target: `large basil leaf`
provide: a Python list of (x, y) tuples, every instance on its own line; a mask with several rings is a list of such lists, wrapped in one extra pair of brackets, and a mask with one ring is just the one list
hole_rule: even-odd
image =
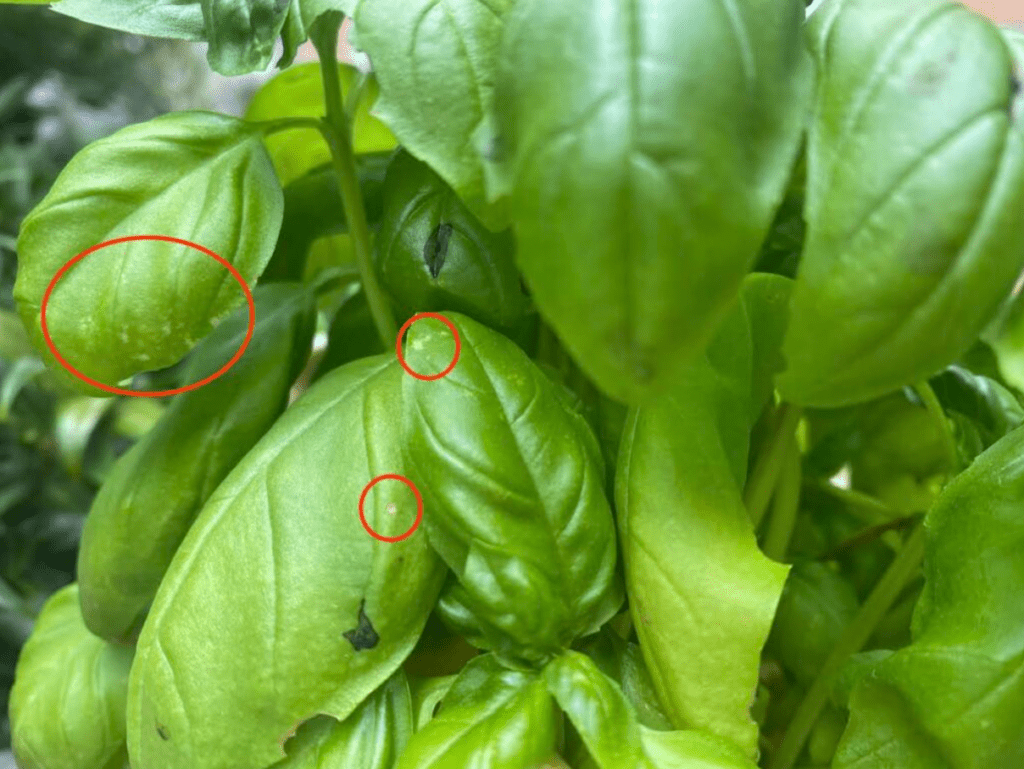
[[(68, 163), (44, 199), (23, 221), (18, 242), (18, 272), (14, 292), (23, 321), (30, 330), (35, 346), (65, 378), (94, 395), (107, 394), (78, 381), (58, 367), (44, 342), (39, 318), (43, 293), (59, 269), (78, 253), (109, 239), (142, 234), (171, 236), (199, 243), (231, 262), (247, 282), (253, 283), (271, 256), (282, 218), (282, 194), (257, 130), (236, 119), (206, 112), (173, 113), (121, 130), (86, 147)], [(82, 373), (109, 385), (136, 373), (174, 364), (211, 330), (213, 322), (244, 301), (241, 288), (223, 266), (193, 248), (161, 241), (135, 241), (106, 247), (80, 261), (55, 286), (47, 311), (47, 325), (61, 355)]]
[(676, 728), (701, 728), (733, 741), (752, 757), (757, 751), (757, 728), (749, 713), (758, 678), (761, 650), (768, 635), (788, 570), (761, 554), (741, 494), (746, 471), (749, 431), (758, 411), (753, 402), (753, 361), (772, 357), (753, 351), (746, 303), (741, 303), (725, 322), (706, 355), (693, 359), (674, 389), (658, 401), (630, 412), (622, 438), (616, 484), (617, 508), (630, 607), (644, 657), (663, 705)]
[[(322, 74), (319, 62), (309, 62), (293, 66), (268, 81), (255, 93), (246, 110), (245, 119), (252, 121), (267, 121), (297, 117), (322, 118), (325, 114)], [(286, 185), (315, 168), (331, 162), (330, 150), (319, 130), (309, 126), (267, 135), (264, 140), (282, 184)], [(358, 153), (386, 152), (394, 149), (396, 141), (386, 126), (369, 113), (377, 98), (377, 79), (370, 77), (356, 111), (352, 128), (354, 149)], [(339, 63), (338, 70), (343, 99), (360, 73), (354, 67)]]
[(95, 25), (153, 37), (164, 37), (195, 41), (206, 40), (202, 7), (199, 0), (150, 0), (142, 4), (135, 0), (62, 0), (52, 5), (52, 9), (58, 12)]
[(917, 605), (912, 625), (913, 643), (884, 659), (859, 680), (850, 699), (850, 721), (836, 755), (835, 769), (874, 766), (897, 766), (903, 769), (975, 769), (1018, 765), (1024, 762), (1024, 732), (1021, 728), (1021, 714), (1024, 710), (1024, 681), (1021, 676), (1024, 642), (1020, 629), (1024, 606), (1024, 521), (1020, 513), (1024, 500), (1024, 430), (1018, 428), (986, 451), (948, 485), (926, 518), (925, 588)]
[(123, 769), (127, 756), (125, 742), (125, 706), (133, 649), (109, 645), (89, 632), (82, 621), (76, 584), (71, 584), (48, 599), (19, 658), (10, 699), (10, 709), (13, 749), (21, 769)]
[[(250, 343), (239, 362), (220, 378), (202, 388), (176, 397), (157, 424), (117, 462), (94, 500), (83, 530), (77, 570), (85, 623), (92, 632), (113, 642), (133, 642), (169, 563), (202, 506), (230, 470), (266, 432), (286, 406), (291, 386), (308, 356), (315, 324), (315, 298), (301, 286), (272, 283), (256, 290), (257, 323)], [(185, 371), (187, 381), (196, 381), (216, 371), (239, 346), (248, 329), (248, 308), (225, 321), (200, 344)]]
[(352, 14), (355, 32), (354, 43), (370, 57), (382, 91), (375, 111), (413, 155), (427, 163), (457, 192), (472, 212), (489, 226), (497, 230), (509, 225), (505, 207), (487, 202), (481, 153), (494, 141), (490, 113), (499, 40), (503, 29), (503, 17), (513, 0), (359, 0)]
[(451, 188), (426, 165), (405, 152), (400, 152), (390, 163), (384, 185), (384, 214), (374, 246), (374, 261), (382, 283), (393, 300), (393, 306), (402, 320), (420, 311), (450, 310), (460, 312), (490, 326), (507, 330), (522, 323), (530, 305), (515, 264), (515, 242), (510, 230), (493, 234), (462, 204)]
[(266, 68), (271, 62), (274, 44), (283, 27), (289, 7), (289, 0), (200, 0), (206, 31), (206, 39), (209, 43), (208, 59), (212, 69), (221, 74), (229, 76), (245, 74)]
[(504, 668), (492, 655), (484, 655), (469, 662), (446, 693), (440, 712), (412, 737), (397, 764), (395, 769), (447, 769), (451, 767), (472, 767), (476, 769), (532, 769), (555, 754), (555, 711), (543, 680), (537, 674)]
[[(403, 382), (404, 442), (409, 467), (430, 508), (424, 522), (430, 543), (459, 579), (442, 596), (441, 611), (473, 645), (540, 662), (584, 635), (595, 631), (616, 612), (624, 598), (615, 573), (616, 551), (614, 524), (604, 489), (604, 470), (599, 446), (583, 416), (567, 407), (556, 386), (512, 341), (466, 317), (448, 313), (461, 338), (461, 355), (453, 372), (436, 381), (423, 381), (407, 376)], [(452, 358), (451, 332), (434, 320), (422, 320), (411, 327), (405, 355), (412, 370), (426, 374), (444, 370)]]
[(784, 350), (790, 367), (779, 382), (785, 398), (795, 403), (828, 407), (863, 401), (930, 376), (966, 352), (1009, 293), (1024, 263), (1024, 230), (1019, 225), (1019, 212), (1024, 205), (1024, 122), (1016, 118), (1024, 109), (1024, 96), (1014, 84), (1015, 60), (998, 29), (983, 17), (950, 0), (830, 0), (811, 18), (820, 78), (816, 110), (808, 139), (807, 236), (792, 303), (792, 320)]
[(301, 726), (294, 737), (285, 746), (289, 758), (273, 765), (273, 769), (346, 769), (350, 767), (362, 769), (392, 769), (414, 730), (413, 710), (409, 684), (404, 673), (400, 670), (372, 694), (346, 719), (340, 722), (327, 716), (320, 716)]
[[(393, 673), (414, 646), (440, 590), (444, 569), (419, 530), (401, 542), (380, 542), (363, 529), (357, 509), (362, 490), (375, 476), (403, 472), (399, 428), (402, 369), (391, 355), (355, 361), (327, 375), (296, 401), (227, 477), (207, 503), (171, 563), (140, 636), (130, 684), (128, 717), (130, 754), (134, 769), (235, 769), (239, 766), (265, 766), (284, 757), (281, 744), (301, 723), (319, 714), (345, 720), (365, 697)], [(399, 536), (413, 524), (416, 506), (411, 491), (398, 481), (384, 481), (367, 494), (366, 522), (383, 537)]]
[(500, 123), (499, 146), (511, 192), (520, 266), (537, 304), (580, 365), (612, 398), (631, 403), (668, 386), (688, 357), (700, 351), (727, 310), (758, 251), (785, 190), (805, 120), (810, 72), (801, 37), (804, 3), (797, 0), (731, 0), (725, 4), (695, 0), (609, 0), (596, 12), (592, 0), (522, 0), (509, 15), (495, 96)]

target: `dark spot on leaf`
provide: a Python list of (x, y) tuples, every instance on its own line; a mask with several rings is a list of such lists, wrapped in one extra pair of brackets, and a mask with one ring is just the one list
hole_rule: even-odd
[(427, 266), (432, 278), (436, 279), (439, 275), (447, 255), (449, 241), (452, 231), (452, 225), (442, 222), (431, 234), (424, 245), (423, 258)]
[(156, 730), (159, 736), (165, 741), (170, 739), (169, 733), (164, 725), (156, 724)]
[(436, 717), (441, 708), (442, 700), (438, 700), (434, 707), (432, 711), (432, 717)]
[(1019, 70), (1011, 72), (1010, 81), (1010, 87), (1011, 93), (1009, 105), (1009, 115), (1012, 122), (1016, 122), (1020, 116), (1022, 108), (1020, 100), (1021, 95), (1024, 84), (1022, 84), (1022, 75)]
[(344, 632), (343, 635), (352, 645), (355, 650), (358, 651), (375, 648), (379, 641), (379, 637), (364, 609), (365, 605), (365, 598), (360, 603), (357, 627), (351, 630)]

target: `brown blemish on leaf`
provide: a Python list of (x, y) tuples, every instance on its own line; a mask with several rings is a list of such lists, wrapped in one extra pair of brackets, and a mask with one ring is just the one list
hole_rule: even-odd
[(158, 723), (156, 725), (156, 730), (158, 734), (162, 740), (167, 741), (170, 739), (169, 733), (165, 726)]
[(342, 634), (352, 645), (355, 650), (358, 651), (375, 648), (379, 641), (379, 637), (372, 624), (370, 619), (365, 612), (365, 598), (360, 603), (358, 618), (358, 625), (353, 629)]

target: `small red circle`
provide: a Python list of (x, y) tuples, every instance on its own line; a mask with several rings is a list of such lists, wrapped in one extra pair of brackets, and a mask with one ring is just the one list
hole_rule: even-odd
[[(160, 397), (173, 395), (194, 390), (220, 377), (238, 361), (250, 342), (255, 326), (255, 309), (253, 297), (249, 287), (236, 268), (225, 259), (202, 245), (187, 240), (161, 235), (135, 235), (104, 241), (78, 254), (61, 267), (50, 282), (43, 296), (40, 310), (41, 328), (47, 346), (57, 361), (75, 377), (109, 393), (134, 397)], [(169, 390), (142, 392), (106, 385), (80, 372), (64, 359), (56, 347), (50, 335), (46, 320), (46, 310), (52, 292), (57, 283), (70, 268), (87, 256), (105, 247), (126, 242), (145, 240), (165, 241), (193, 248), (214, 259), (227, 269), (242, 288), (249, 308), (249, 321), (246, 336), (232, 358), (221, 368), (211, 375), (195, 383)]]
[[(363, 526), (370, 535), (381, 541), (392, 543), (406, 539), (417, 529), (421, 522), (423, 513), (423, 502), (421, 494), (413, 483), (403, 476), (396, 474), (384, 474), (373, 479), (364, 489), (360, 497), (358, 507), (360, 520)], [(412, 490), (417, 502), (417, 516), (412, 526), (404, 533), (395, 537), (386, 537), (378, 534), (371, 528), (366, 520), (364, 509), (365, 500), (371, 488), (383, 480), (397, 480), (403, 482)]]
[[(414, 315), (405, 322), (398, 333), (396, 341), (396, 350), (399, 361), (404, 370), (416, 379), (427, 381), (437, 380), (449, 374), (455, 367), (461, 353), (461, 339), (455, 326), (449, 319), (442, 315), (430, 312), (422, 312)], [(402, 350), (402, 339), (406, 331), (412, 323), (423, 318), (433, 318), (446, 324), (452, 332), (455, 343), (455, 350), (453, 358), (447, 368), (435, 375), (422, 375), (412, 370), (406, 363)]]

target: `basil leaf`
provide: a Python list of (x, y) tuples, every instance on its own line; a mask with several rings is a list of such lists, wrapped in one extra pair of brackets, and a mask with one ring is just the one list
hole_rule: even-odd
[(734, 741), (750, 757), (757, 753), (757, 728), (748, 711), (757, 685), (761, 649), (768, 635), (788, 569), (762, 555), (740, 495), (746, 472), (748, 435), (755, 416), (752, 410), (752, 375), (754, 355), (745, 307), (741, 302), (724, 324), (708, 354), (692, 361), (677, 386), (662, 399), (630, 412), (622, 439), (616, 483), (617, 509), (630, 608), (642, 651), (662, 703), (676, 728), (700, 728)]
[(213, 70), (225, 76), (241, 75), (268, 68), (272, 57), (274, 44), (283, 27), (289, 6), (289, 0), (200, 0), (206, 31), (206, 38), (209, 43), (208, 60)]
[[(1013, 394), (997, 382), (987, 377), (973, 373), (958, 366), (951, 366), (929, 381), (945, 411), (962, 415), (977, 432), (982, 450), (988, 447), (1024, 422), (1024, 409)], [(968, 459), (973, 459), (980, 450), (971, 455)]]
[(142, 4), (135, 0), (62, 0), (51, 5), (53, 11), (96, 25), (146, 36), (173, 38), (194, 41), (206, 40), (203, 11), (199, 0), (150, 0)]
[[(18, 271), (14, 293), (23, 322), (30, 330), (34, 345), (63, 377), (93, 395), (110, 395), (72, 378), (54, 362), (41, 334), (40, 311), (44, 291), (59, 269), (70, 259), (90, 247), (118, 237), (153, 234), (184, 238), (203, 245), (233, 264), (245, 281), (252, 283), (269, 260), (282, 218), (282, 194), (257, 131), (237, 119), (206, 112), (173, 113), (121, 130), (86, 147), (68, 163), (47, 195), (22, 222), (18, 245)], [(161, 241), (134, 241), (106, 247), (79, 262), (54, 288), (47, 312), (48, 329), (62, 356), (82, 373), (111, 385), (137, 372), (171, 366), (211, 330), (212, 323), (243, 302), (242, 291), (223, 266), (193, 248)]]
[[(77, 569), (85, 623), (93, 633), (114, 643), (134, 643), (149, 606), (175, 552), (201, 508), (226, 475), (270, 427), (285, 408), (291, 386), (308, 357), (315, 324), (314, 297), (299, 285), (273, 284), (256, 289), (257, 322), (250, 343), (240, 360), (220, 378), (197, 390), (177, 396), (155, 426), (116, 463), (93, 502), (83, 530)], [(248, 330), (248, 308), (228, 318), (198, 346), (185, 371), (187, 381), (197, 381), (219, 369), (240, 345)]]
[(817, 50), (819, 90), (808, 143), (807, 238), (792, 301), (792, 318), (784, 351), (790, 367), (779, 380), (783, 397), (797, 404), (832, 407), (866, 400), (933, 375), (967, 351), (1008, 295), (1024, 264), (1024, 234), (1017, 215), (1024, 204), (1024, 123), (1016, 119), (1022, 103), (1013, 86), (1014, 56), (994, 24), (956, 2), (829, 0), (810, 21)]
[(655, 731), (640, 726), (641, 740), (644, 753), (643, 769), (756, 769), (756, 764), (751, 761), (733, 744), (726, 740), (699, 731)]
[[(399, 542), (377, 541), (361, 526), (357, 502), (372, 478), (387, 473), (403, 474), (399, 430), (401, 369), (393, 357), (381, 357), (351, 363), (323, 378), (294, 403), (220, 485), (201, 512), (171, 564), (141, 633), (129, 693), (129, 749), (133, 765), (180, 769), (226, 769), (241, 766), (264, 766), (284, 757), (280, 744), (298, 725), (319, 713), (343, 720), (396, 669), (413, 648), (440, 590), (444, 570), (420, 531)], [(396, 480), (373, 487), (365, 506), (366, 521), (380, 536), (399, 536), (413, 524), (416, 506), (410, 490)], [(164, 726), (167, 740), (154, 729), (154, 722)], [(387, 505), (394, 504), (401, 514), (389, 515)], [(232, 686), (210, 686), (213, 681), (230, 681)]]
[(415, 678), (410, 679), (414, 717), (414, 731), (418, 732), (433, 718), (442, 705), (444, 699), (457, 677), (455, 674), (441, 677)]
[(480, 154), (492, 140), (490, 112), (498, 45), (503, 26), (503, 16), (513, 3), (509, 0), (360, 0), (352, 12), (355, 45), (369, 55), (382, 89), (375, 111), (415, 157), (429, 164), (460, 196), (470, 210), (488, 226), (496, 230), (509, 226), (507, 212), (502, 205), (489, 203), (485, 190), (483, 164)]
[[(322, 76), (319, 62), (309, 62), (296, 65), (270, 79), (255, 93), (245, 112), (245, 119), (251, 121), (268, 121), (298, 117), (322, 118), (325, 114)], [(274, 133), (263, 138), (282, 184), (286, 185), (314, 169), (332, 162), (329, 148), (318, 129), (302, 127)], [(390, 152), (397, 142), (386, 126), (368, 113), (377, 100), (377, 82), (371, 76), (357, 107), (352, 129), (354, 148), (357, 153)], [(338, 64), (343, 99), (360, 73), (347, 64)]]
[[(691, 356), (702, 349), (732, 302), (783, 197), (804, 124), (810, 72), (802, 42), (803, 2), (740, 0), (725, 5), (694, 0), (613, 0), (596, 13), (588, 0), (522, 0), (508, 16), (495, 97), (504, 159), (494, 191), (511, 191), (519, 262), (537, 304), (579, 364), (609, 396), (629, 404), (667, 388)], [(558, 237), (552, 237), (552, 212), (559, 212)]]
[(383, 191), (384, 217), (374, 244), (374, 262), (382, 283), (393, 300), (393, 306), (402, 320), (417, 312), (447, 310), (461, 312), (486, 325), (507, 330), (522, 324), (531, 305), (514, 262), (515, 244), (511, 231), (492, 233), (461, 203), (453, 191), (425, 164), (403, 151), (396, 155), (388, 168)]
[[(403, 433), (407, 459), (432, 513), (423, 521), (431, 544), (459, 579), (442, 597), (441, 612), (474, 645), (536, 662), (543, 661), (580, 637), (596, 631), (622, 605), (623, 593), (616, 576), (616, 541), (611, 510), (603, 491), (604, 471), (599, 446), (583, 416), (566, 408), (556, 386), (513, 342), (466, 317), (448, 313), (461, 338), (461, 355), (453, 372), (435, 382), (406, 377), (402, 385), (405, 410)], [(407, 338), (406, 359), (414, 372), (442, 371), (452, 358), (451, 332), (429, 318), (413, 325)]]
[(1020, 514), (1024, 491), (1024, 430), (1018, 428), (991, 447), (947, 486), (926, 519), (925, 587), (913, 616), (913, 643), (882, 660), (857, 682), (850, 699), (850, 722), (835, 756), (835, 769), (889, 764), (907, 769), (1013, 766), (1024, 757), (1024, 735), (1020, 728), (1020, 714), (1024, 708), (1024, 684), (1019, 673), (1024, 650), (1019, 621), (1024, 612), (1024, 526)]
[(331, 767), (358, 767), (362, 769), (391, 769), (413, 732), (413, 714), (409, 683), (400, 669), (382, 686), (372, 694), (346, 719), (340, 722), (327, 716), (319, 716), (301, 726), (295, 735), (285, 746), (289, 758), (273, 765), (273, 769), (327, 769)]
[(109, 645), (88, 632), (80, 614), (77, 586), (73, 584), (60, 590), (47, 600), (19, 657), (9, 704), (13, 750), (19, 766), (29, 769), (77, 769), (92, 767), (99, 769), (122, 769), (127, 757), (125, 742), (125, 706), (133, 649)]
[(555, 753), (555, 711), (542, 679), (534, 673), (504, 668), (491, 654), (470, 660), (453, 683), (438, 714), (410, 739), (395, 769), (444, 769), (455, 766), (472, 766), (476, 769), (522, 769), (536, 766)]

